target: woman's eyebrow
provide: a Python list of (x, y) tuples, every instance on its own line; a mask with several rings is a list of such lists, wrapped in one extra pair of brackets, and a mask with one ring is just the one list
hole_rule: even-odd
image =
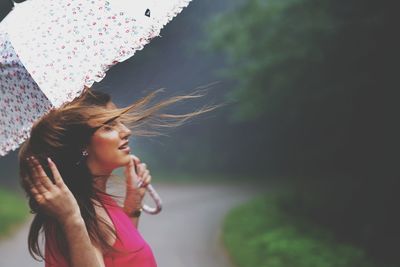
[(93, 133), (94, 132), (101, 128), (107, 124), (108, 124), (113, 121), (117, 119), (119, 116), (116, 116), (102, 123), (100, 124), (102, 125), (92, 128), (93, 129)]
[(117, 117), (114, 117), (104, 122), (103, 124), (107, 124), (117, 119), (118, 117), (119, 119), (119, 116), (115, 116)]

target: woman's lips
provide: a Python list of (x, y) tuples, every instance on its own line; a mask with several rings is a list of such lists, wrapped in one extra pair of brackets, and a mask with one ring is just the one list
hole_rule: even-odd
[(128, 146), (124, 147), (118, 149), (125, 152), (130, 152), (130, 147)]

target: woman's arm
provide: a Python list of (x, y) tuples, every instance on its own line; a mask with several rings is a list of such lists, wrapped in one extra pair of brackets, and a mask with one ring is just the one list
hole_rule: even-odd
[[(136, 211), (141, 210), (143, 198), (146, 192), (146, 186), (151, 183), (151, 176), (146, 164), (141, 162), (139, 158), (131, 154), (131, 159), (130, 163), (126, 167), (125, 171), (126, 185), (126, 195), (123, 208), (124, 212), (130, 217), (133, 224), (138, 228), (139, 218)], [(137, 182), (140, 182), (140, 187), (137, 186)]]
[(62, 223), (62, 227), (68, 244), (69, 252), (70, 259), (69, 259), (71, 267), (85, 267), (89, 266), (98, 267), (105, 267), (102, 253), (100, 249), (96, 247), (92, 244), (87, 231), (84, 221), (80, 215), (78, 216), (73, 216), (67, 219)]
[(29, 186), (31, 194), (41, 209), (58, 220), (63, 229), (69, 249), (69, 259), (71, 267), (105, 267), (101, 251), (93, 245), (91, 241), (83, 219), (82, 219), (79, 207), (73, 195), (63, 181), (61, 176), (54, 162), (48, 159), (49, 165), (55, 181), (54, 184), (44, 171), (41, 165), (33, 156), (27, 159), (30, 169), (30, 175), (25, 177), (25, 181)]
[(135, 227), (138, 228), (139, 221), (139, 217), (131, 217), (131, 220)]

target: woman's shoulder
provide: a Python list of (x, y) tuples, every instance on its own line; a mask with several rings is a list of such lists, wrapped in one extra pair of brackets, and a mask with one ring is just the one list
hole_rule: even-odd
[(115, 197), (106, 193), (98, 193), (96, 194), (97, 198), (96, 199), (100, 201), (103, 206), (105, 206), (106, 209), (107, 207), (107, 211), (110, 208), (120, 208), (120, 206), (114, 198)]

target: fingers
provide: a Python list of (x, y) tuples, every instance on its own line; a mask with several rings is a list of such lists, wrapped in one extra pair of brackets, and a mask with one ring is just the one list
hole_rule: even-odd
[(41, 172), (39, 166), (41, 167), (39, 162), (38, 161), (34, 161), (34, 157), (27, 158), (27, 162), (29, 167), (30, 175), (28, 176), (30, 180), (31, 190), (32, 193), (34, 193), (32, 189), (36, 189), (38, 194), (39, 193), (43, 193), (42, 194), (48, 191), (48, 187), (51, 188), (49, 184), (47, 183), (46, 182), (46, 178), (49, 182), (50, 181), (46, 174), (44, 174), (41, 178)]
[(134, 165), (134, 160), (132, 155), (131, 158), (127, 166), (131, 166)]
[(37, 190), (35, 186), (32, 182), (30, 176), (28, 175), (23, 177), (23, 181), (25, 185), (29, 190), (32, 194), (33, 195), (35, 195), (40, 194), (38, 190)]
[[(151, 182), (151, 178), (149, 170), (147, 168), (147, 164), (145, 163), (141, 163), (140, 159), (134, 155), (131, 155), (131, 163), (126, 166), (125, 173), (127, 185), (136, 187), (136, 188), (145, 187)], [(136, 186), (132, 183), (136, 180), (138, 181), (136, 185)], [(134, 163), (132, 167), (132, 162)]]
[(139, 183), (139, 187), (147, 187), (147, 185), (151, 183), (151, 179), (152, 179), (151, 175), (147, 174), (149, 175), (143, 177), (143, 180), (142, 178), (140, 185)]
[(139, 163), (141, 164), (137, 165), (137, 173), (139, 177), (139, 180), (137, 184), (137, 187), (142, 187), (143, 185), (143, 179), (144, 177), (146, 164), (144, 163)]
[(151, 183), (151, 180), (152, 178), (150, 174), (149, 170), (146, 170), (144, 174), (143, 173), (143, 177), (142, 175), (140, 181), (137, 186), (138, 187), (147, 187), (147, 185)]
[[(141, 162), (141, 160), (136, 156), (132, 154), (131, 156), (131, 160), (130, 161), (126, 166), (127, 167), (129, 167), (133, 168), (135, 176), (137, 173), (138, 175), (138, 167), (137, 167)], [(126, 168), (127, 171), (128, 168)]]
[(125, 173), (126, 180), (126, 184), (129, 186), (133, 186), (133, 178), (131, 172), (132, 174), (132, 169), (128, 167), (127, 168), (127, 169)]
[(132, 159), (130, 164), (128, 164), (125, 168), (124, 175), (125, 173), (126, 182), (128, 186), (133, 186), (133, 182), (137, 179), (137, 177), (135, 165), (133, 162), (133, 159)]
[(50, 179), (45, 172), (42, 166), (39, 161), (35, 158), (32, 159), (32, 160), (34, 167), (36, 173), (38, 178), (42, 184), (47, 190), (51, 190), (54, 186), (53, 182)]
[(136, 164), (140, 164), (141, 162), (141, 160), (136, 156), (132, 154), (131, 156), (134, 161)]
[(55, 182), (56, 185), (60, 186), (64, 184), (64, 183), (62, 179), (61, 175), (58, 170), (55, 163), (48, 157), (47, 160), (49, 164), (49, 167), (53, 175)]
[(132, 162), (134, 170), (135, 178), (138, 178), (136, 177), (141, 175), (139, 173), (139, 169), (138, 167), (140, 163), (141, 162), (139, 158), (134, 155), (131, 155)]
[[(136, 174), (136, 166), (135, 161), (132, 155), (131, 158), (129, 162), (125, 167), (126, 167), (125, 170), (125, 174), (132, 174), (130, 175)], [(130, 172), (134, 171), (133, 172), (133, 173)]]
[(138, 176), (143, 177), (143, 176), (145, 173), (147, 169), (147, 167), (146, 163), (140, 163), (140, 164), (136, 166), (138, 166), (138, 170), (137, 172)]

